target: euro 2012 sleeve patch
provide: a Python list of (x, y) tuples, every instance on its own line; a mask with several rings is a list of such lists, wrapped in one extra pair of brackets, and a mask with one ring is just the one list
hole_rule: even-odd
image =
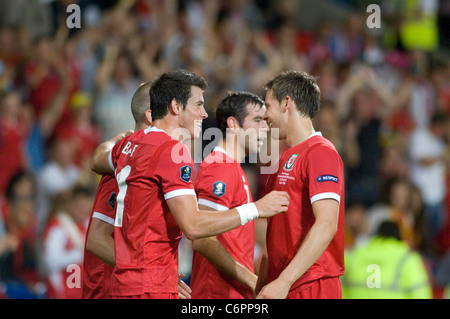
[(113, 208), (114, 210), (116, 202), (116, 197), (117, 197), (115, 192), (112, 192), (110, 197), (108, 201), (108, 202), (112, 209)]
[(180, 178), (187, 183), (190, 181), (192, 169), (191, 168), (189, 165), (186, 165), (180, 168)]
[(224, 182), (218, 181), (214, 183), (213, 182), (213, 186), (212, 191), (215, 196), (220, 197), (224, 195), (226, 190), (226, 185)]

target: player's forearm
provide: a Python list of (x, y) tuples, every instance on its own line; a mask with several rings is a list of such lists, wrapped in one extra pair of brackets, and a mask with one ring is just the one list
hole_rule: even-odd
[(254, 292), (257, 280), (257, 276), (246, 267), (235, 260), (217, 239), (216, 237), (209, 237), (207, 238), (198, 239), (193, 241), (193, 249), (199, 253), (221, 272), (234, 279), (251, 289)]
[(258, 275), (258, 279), (255, 290), (255, 295), (258, 295), (261, 290), (267, 283), (268, 267), (268, 262), (267, 255), (266, 253), (262, 256), (261, 260)]
[(110, 224), (96, 218), (92, 218), (91, 224), (89, 230), (86, 241), (86, 249), (95, 255), (110, 266), (115, 266), (115, 261), (114, 240), (112, 236), (114, 230), (114, 226)]
[(225, 211), (220, 214), (212, 211), (205, 211), (201, 210), (190, 214), (190, 220), (183, 223), (184, 229), (182, 228), (183, 232), (188, 239), (194, 240), (207, 237), (215, 236), (240, 226), (241, 224), (241, 219), (236, 209), (230, 209), (232, 210)]
[(111, 151), (116, 144), (125, 137), (133, 133), (133, 130), (128, 130), (128, 131), (120, 133), (114, 136), (108, 140), (99, 145), (92, 155), (90, 164), (91, 166), (91, 170), (98, 174), (105, 174), (112, 173), (113, 169), (109, 162), (109, 156)]
[(215, 214), (211, 215), (211, 211), (197, 211), (197, 214), (192, 215), (191, 219), (195, 219), (195, 223), (189, 223), (189, 225), (196, 225), (196, 228), (193, 229), (197, 231), (197, 237), (191, 239), (214, 236), (235, 228), (259, 217), (269, 217), (274, 215), (277, 213), (287, 211), (289, 200), (289, 196), (286, 192), (278, 191), (272, 191), (261, 199), (255, 202), (242, 205), (230, 210), (222, 212), (221, 214)]
[(166, 202), (169, 208), (181, 229), (188, 239), (193, 240), (201, 238), (215, 236), (235, 228), (259, 217), (266, 218), (272, 216), (277, 213), (287, 211), (289, 200), (287, 192), (273, 191), (256, 202), (245, 204), (227, 211), (224, 211), (219, 214), (213, 211), (198, 210), (198, 205), (195, 196), (190, 195), (178, 196), (168, 199)]
[(115, 144), (112, 140), (108, 140), (98, 146), (91, 158), (91, 170), (98, 174), (103, 174), (112, 173), (113, 171), (110, 166), (108, 158), (111, 151)]
[(320, 257), (331, 241), (336, 231), (334, 225), (327, 223), (316, 223), (311, 228), (304, 240), (297, 253), (287, 267), (282, 272), (278, 278), (292, 286)]
[(114, 241), (111, 236), (105, 236), (103, 237), (88, 237), (86, 244), (86, 249), (95, 255), (107, 264), (113, 267), (115, 266), (115, 262)]

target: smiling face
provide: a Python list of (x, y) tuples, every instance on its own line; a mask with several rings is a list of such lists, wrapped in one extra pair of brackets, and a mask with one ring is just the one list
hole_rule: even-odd
[(208, 115), (204, 107), (204, 103), (203, 92), (199, 87), (193, 86), (191, 88), (191, 95), (186, 104), (185, 108), (180, 113), (180, 126), (188, 130), (192, 138), (198, 138), (202, 130), (202, 121), (208, 117)]
[[(248, 114), (244, 119), (242, 127), (243, 132), (238, 133), (242, 135), (237, 139), (243, 143), (247, 153), (258, 153), (261, 149), (266, 138), (266, 135), (269, 128), (268, 127), (266, 121), (264, 121), (264, 116), (266, 112), (266, 107), (259, 104), (248, 103), (246, 107)], [(245, 138), (245, 135), (250, 138)]]
[(285, 129), (287, 125), (287, 120), (286, 118), (287, 112), (283, 112), (281, 103), (277, 100), (273, 94), (272, 90), (267, 90), (265, 98), (266, 111), (264, 117), (270, 129), (275, 128), (279, 130), (279, 139), (285, 139), (286, 135)]

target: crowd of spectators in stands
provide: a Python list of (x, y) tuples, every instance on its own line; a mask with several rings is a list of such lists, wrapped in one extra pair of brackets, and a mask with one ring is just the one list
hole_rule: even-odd
[[(99, 178), (89, 168), (90, 156), (98, 144), (116, 134), (134, 127), (130, 108), (131, 96), (140, 84), (169, 69), (184, 68), (203, 76), (209, 83), (204, 102), (209, 115), (203, 127), (214, 126), (215, 107), (227, 91), (248, 91), (264, 96), (263, 84), (274, 75), (285, 69), (301, 70), (317, 76), (321, 92), (321, 110), (315, 120), (315, 128), (333, 142), (342, 157), (346, 171), (346, 245), (349, 250), (367, 240), (382, 220), (388, 219), (399, 224), (402, 239), (423, 256), (436, 297), (441, 298), (444, 287), (450, 283), (448, 266), (450, 257), (450, 59), (438, 55), (440, 47), (415, 48), (406, 46), (398, 32), (377, 33), (366, 27), (366, 10), (350, 10), (341, 23), (321, 18), (313, 29), (299, 28), (297, 1), (248, 0), (244, 1), (208, 0), (172, 1), (148, 0), (93, 1), (3, 1), (0, 5), (0, 294), (10, 298), (27, 296), (42, 298), (77, 297), (64, 292), (68, 265), (82, 264), (84, 235)], [(67, 28), (67, 5), (77, 3), (81, 9), (81, 28)], [(245, 170), (254, 182), (253, 192), (256, 199), (262, 187), (264, 176), (259, 176), (258, 165), (246, 165)], [(352, 1), (327, 1), (337, 5)], [(182, 267), (189, 272), (189, 262)]]

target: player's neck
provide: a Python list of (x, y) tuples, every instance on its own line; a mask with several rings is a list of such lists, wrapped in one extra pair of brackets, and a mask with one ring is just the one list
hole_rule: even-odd
[(157, 120), (153, 122), (153, 127), (155, 127), (164, 131), (164, 132), (170, 136), (172, 136), (173, 131), (180, 128), (178, 124), (176, 122), (168, 120), (166, 115), (166, 117), (163, 119)]
[(245, 157), (245, 150), (241, 149), (236, 141), (232, 138), (227, 138), (229, 139), (222, 139), (219, 141), (217, 146), (220, 147), (226, 151), (227, 155), (235, 160), (236, 162), (241, 163)]
[(298, 113), (293, 116), (290, 116), (288, 121), (287, 130), (286, 142), (289, 147), (292, 147), (301, 143), (307, 140), (315, 131), (312, 122), (309, 118), (303, 117), (298, 114)]
[(145, 129), (150, 126), (152, 126), (147, 123), (137, 123), (136, 122), (134, 131), (136, 132), (142, 129)]

